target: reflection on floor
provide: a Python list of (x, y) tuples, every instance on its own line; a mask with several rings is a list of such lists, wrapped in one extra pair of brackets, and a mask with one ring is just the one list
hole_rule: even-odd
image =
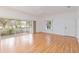
[(0, 52), (79, 52), (79, 45), (77, 41), (77, 38), (73, 37), (58, 35), (54, 34), (42, 33), (38, 33), (32, 34), (22, 33), (24, 34), (19, 34), (4, 38), (1, 38), (0, 43), (1, 44), (0, 47)]

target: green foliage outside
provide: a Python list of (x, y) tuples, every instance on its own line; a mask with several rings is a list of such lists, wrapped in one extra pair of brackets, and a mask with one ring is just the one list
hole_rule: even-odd
[(2, 36), (6, 35), (10, 35), (16, 33), (18, 28), (19, 29), (21, 29), (24, 25), (24, 27), (28, 26), (32, 27), (32, 23), (29, 21), (24, 21), (24, 24), (23, 21), (21, 21), (17, 20), (15, 24), (12, 24), (12, 20), (10, 20), (2, 18), (1, 20), (0, 18), (0, 25), (2, 28), (1, 27), (2, 33), (1, 34)]

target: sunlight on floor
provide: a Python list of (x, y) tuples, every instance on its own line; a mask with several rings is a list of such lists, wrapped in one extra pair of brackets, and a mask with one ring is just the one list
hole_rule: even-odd
[[(27, 35), (18, 36), (19, 37), (16, 36), (14, 36), (7, 38), (1, 40), (1, 44), (3, 47), (3, 45), (9, 48), (14, 47), (16, 44), (16, 40), (21, 41), (22, 45), (24, 43), (30, 44), (28, 45), (32, 45), (33, 41), (33, 37), (32, 34), (27, 34), (29, 35), (25, 34)], [(15, 38), (17, 37), (18, 39)]]
[(28, 42), (26, 43), (32, 44), (33, 42), (33, 38), (32, 34), (27, 34), (29, 35), (25, 35), (21, 36), (23, 42)]
[(4, 45), (10, 48), (14, 46), (15, 44), (15, 37), (10, 37), (12, 38), (8, 38), (1, 40), (2, 45)]

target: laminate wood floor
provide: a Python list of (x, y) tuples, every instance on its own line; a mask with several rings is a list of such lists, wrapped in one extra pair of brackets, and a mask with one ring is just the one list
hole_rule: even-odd
[(28, 52), (33, 53), (53, 53), (51, 52), (56, 53), (78, 53), (79, 51), (79, 44), (76, 37), (66, 36), (59, 35), (55, 34), (41, 33), (29, 34), (25, 33), (21, 33), (21, 34), (12, 35), (5, 37), (1, 37), (0, 40), (0, 52), (3, 53), (16, 53), (14, 52), (23, 53), (30, 53)]

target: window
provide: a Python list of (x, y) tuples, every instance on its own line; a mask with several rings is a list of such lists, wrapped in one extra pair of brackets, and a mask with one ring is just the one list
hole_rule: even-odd
[(49, 20), (47, 22), (47, 30), (51, 30), (52, 28), (52, 22), (53, 21)]
[(12, 20), (4, 18), (0, 18), (0, 27), (1, 35), (9, 35), (15, 33), (15, 24), (13, 23), (16, 23)]
[(32, 29), (32, 21), (19, 20), (17, 20), (16, 23), (16, 31), (17, 33), (26, 32), (30, 32), (30, 29)]
[(30, 33), (30, 30), (32, 30), (32, 21), (21, 20), (9, 19), (4, 18), (0, 18), (0, 33), (2, 36), (7, 35), (9, 35), (17, 33), (22, 33), (25, 32), (23, 33), (28, 32)]

